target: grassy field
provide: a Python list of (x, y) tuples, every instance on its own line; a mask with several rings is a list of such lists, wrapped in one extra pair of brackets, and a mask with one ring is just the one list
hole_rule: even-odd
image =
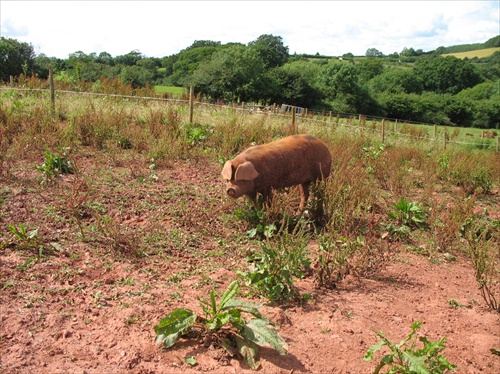
[(158, 93), (168, 93), (179, 97), (186, 94), (189, 94), (189, 90), (188, 88), (172, 86), (160, 86), (158, 85), (154, 87), (155, 92)]
[[(213, 306), (233, 280), (240, 282), (239, 298), (259, 304), (285, 338), (288, 354), (282, 356), (268, 346), (262, 349), (260, 363), (264, 372), (371, 372), (377, 363), (362, 360), (374, 340), (374, 330), (387, 332), (391, 341), (401, 341), (416, 320), (425, 321), (425, 332), (431, 341), (447, 336), (445, 355), (464, 372), (498, 372), (500, 363), (489, 349), (498, 349), (498, 314), (500, 226), (500, 156), (491, 147), (467, 146), (433, 140), (433, 127), (400, 124), (382, 140), (380, 122), (345, 119), (327, 122), (312, 118), (298, 118), (295, 128), (290, 123), (290, 117), (207, 105), (196, 105), (193, 123), (189, 123), (189, 106), (168, 101), (83, 95), (58, 95), (55, 111), (51, 112), (47, 92), (0, 91), (0, 332), (0, 367), (7, 372), (55, 371), (120, 372), (250, 372), (246, 365), (222, 348), (230, 333), (218, 325), (228, 321), (229, 314), (210, 324), (215, 331), (187, 335), (171, 349), (156, 348), (154, 326), (176, 307), (198, 310), (201, 297)], [(313, 186), (314, 191), (303, 214), (296, 213), (300, 198), (297, 187), (276, 191), (272, 205), (257, 209), (244, 198), (234, 200), (227, 197), (220, 175), (223, 163), (251, 145), (264, 143), (296, 133), (309, 133), (324, 140), (332, 155), (332, 177)], [(448, 130), (451, 141), (468, 129)], [(442, 139), (445, 128), (437, 128), (437, 139)]]
[(453, 56), (461, 59), (466, 58), (472, 59), (472, 58), (476, 57), (480, 58), (487, 57), (491, 56), (494, 52), (500, 51), (500, 47), (493, 47), (495, 48), (490, 48), (472, 51), (466, 52), (443, 54), (443, 56)]

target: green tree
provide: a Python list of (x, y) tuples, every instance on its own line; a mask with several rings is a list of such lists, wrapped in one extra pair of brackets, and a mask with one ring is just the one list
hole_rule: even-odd
[(475, 102), (472, 124), (473, 127), (482, 128), (493, 128), (497, 129), (500, 128), (500, 96), (497, 95), (496, 97), (493, 97), (488, 100), (479, 101)]
[(272, 68), (276, 67), (281, 66), (288, 60), (289, 55), (289, 51), (288, 47), (283, 44), (282, 37), (278, 36), (274, 36), (269, 34), (260, 35), (256, 40), (249, 43), (248, 46), (255, 50), (260, 56), (264, 62), (267, 68)]
[(494, 82), (485, 82), (478, 84), (473, 87), (465, 89), (458, 93), (456, 96), (461, 98), (479, 101), (482, 100), (487, 100), (494, 97), (500, 101), (500, 78)]
[(33, 69), (37, 77), (43, 79), (48, 79), (49, 75), (49, 69), (52, 68), (54, 72), (61, 71), (64, 65), (62, 60), (54, 57), (49, 57), (42, 53), (35, 56), (33, 63)]
[(95, 61), (98, 63), (111, 66), (115, 65), (114, 59), (113, 59), (112, 55), (107, 52), (102, 52), (96, 57)]
[(369, 88), (375, 93), (385, 92), (392, 93), (413, 93), (420, 94), (423, 90), (423, 83), (421, 78), (415, 74), (415, 72), (411, 69), (391, 69), (375, 77), (369, 81)]
[(496, 36), (491, 38), (487, 41), (484, 44), (483, 48), (491, 48), (500, 47), (500, 35), (498, 35)]
[(384, 55), (384, 54), (375, 48), (368, 48), (365, 54), (366, 57), (383, 57)]
[(159, 69), (161, 63), (159, 59), (151, 58), (144, 58), (140, 60), (139, 60), (136, 65), (137, 66), (147, 71), (147, 74), (145, 71), (144, 75), (146, 80), (146, 83), (153, 84), (156, 80), (160, 78), (161, 76)]
[(212, 58), (207, 62), (200, 65), (194, 72), (189, 83), (195, 86), (197, 91), (206, 96), (211, 98), (222, 99), (230, 101), (258, 101), (260, 98), (269, 96), (269, 77), (266, 73), (266, 67), (261, 57), (249, 48), (239, 44), (228, 46), (213, 54)]
[(119, 64), (129, 66), (133, 66), (137, 64), (137, 62), (143, 58), (143, 56), (138, 50), (134, 50), (124, 55), (116, 56), (114, 59), (115, 64)]
[(384, 69), (383, 59), (373, 58), (365, 58), (367, 59), (362, 59), (358, 62), (356, 64), (360, 72), (360, 77), (363, 81), (367, 81), (383, 73)]
[(480, 63), (474, 65), (479, 69), (485, 78), (493, 81), (499, 79), (500, 79), (500, 51), (496, 51), (490, 56), (482, 58), (479, 61)]
[(143, 66), (137, 65), (132, 66), (126, 66), (121, 70), (120, 75), (120, 79), (127, 84), (131, 84), (134, 88), (143, 87), (147, 84), (153, 81), (155, 76), (155, 72)]
[(407, 62), (413, 62), (416, 60), (417, 54), (413, 48), (407, 48), (405, 47), (400, 54), (400, 57), (402, 61)]
[(172, 75), (174, 71), (173, 66), (178, 59), (179, 58), (179, 54), (175, 54), (175, 55), (168, 56), (163, 58), (161, 62), (162, 67), (165, 69), (165, 75), (168, 77)]
[(33, 47), (29, 43), (20, 42), (15, 39), (0, 37), (0, 80), (5, 82), (9, 81), (10, 76), (18, 76), (21, 74), (27, 75), (31, 73), (35, 56)]
[(347, 53), (346, 53), (342, 55), (342, 59), (346, 61), (352, 62), (354, 61), (354, 57), (353, 53), (349, 52)]
[(387, 117), (391, 118), (395, 118), (424, 123), (450, 126), (454, 125), (447, 112), (447, 109), (451, 114), (454, 109), (450, 107), (451, 101), (451, 95), (446, 95), (429, 92), (424, 92), (419, 95), (413, 93), (409, 94), (403, 93), (394, 93), (384, 92), (377, 95), (377, 101)]
[(472, 87), (485, 80), (479, 70), (469, 62), (450, 56), (446, 57), (438, 57), (430, 59), (420, 59), (417, 63), (415, 69), (416, 74), (421, 78), (424, 83), (424, 89), (438, 93), (446, 93), (455, 94), (467, 88)]
[[(202, 63), (208, 62), (212, 56), (217, 51), (217, 47), (211, 46), (203, 46), (201, 47), (191, 48), (181, 51), (172, 65), (172, 73), (170, 78), (172, 85), (187, 85), (186, 83), (190, 78), (193, 73), (199, 66)], [(164, 61), (164, 66), (168, 65)]]
[(322, 68), (317, 64), (302, 60), (287, 63), (284, 65), (271, 70), (270, 75), (273, 83), (269, 101), (273, 103), (286, 103), (292, 105), (311, 108), (319, 104), (321, 100), (321, 93), (314, 85), (317, 76)]
[[(469, 108), (468, 125), (480, 128), (498, 128), (500, 115), (500, 79), (498, 79), (494, 82), (483, 82), (471, 88), (466, 89), (462, 91), (455, 96), (456, 100), (466, 104), (465, 105)], [(464, 125), (461, 118), (456, 121), (462, 125)]]
[(196, 48), (207, 47), (213, 47), (215, 48), (220, 46), (221, 44), (222, 43), (218, 41), (204, 40), (197, 40), (189, 47), (185, 49), (187, 50)]
[(69, 55), (67, 62), (67, 71), (68, 75), (72, 78), (74, 82), (85, 81), (91, 81), (93, 82), (98, 80), (102, 73), (102, 68), (103, 66), (95, 61), (95, 54), (87, 55), (81, 51), (77, 51)]
[(348, 113), (369, 113), (374, 115), (378, 114), (378, 106), (371, 96), (370, 96), (366, 87), (361, 84), (360, 79), (360, 70), (356, 65), (343, 63), (335, 61), (329, 63), (323, 68), (318, 77), (318, 87), (322, 90), (323, 97), (333, 111)]

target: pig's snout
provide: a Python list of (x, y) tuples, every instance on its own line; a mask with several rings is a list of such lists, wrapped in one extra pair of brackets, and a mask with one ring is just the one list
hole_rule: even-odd
[(230, 197), (234, 198), (238, 197), (235, 195), (237, 195), (236, 190), (234, 188), (230, 187), (229, 189), (228, 187), (226, 191), (227, 193)]

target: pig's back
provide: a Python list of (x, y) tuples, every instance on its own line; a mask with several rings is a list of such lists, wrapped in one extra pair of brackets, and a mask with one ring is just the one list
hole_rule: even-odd
[(290, 136), (267, 144), (252, 147), (244, 151), (241, 155), (245, 160), (252, 162), (259, 175), (255, 185), (260, 185), (264, 188), (271, 186), (276, 188), (287, 187), (328, 177), (330, 172), (331, 164), (331, 155), (325, 143), (319, 139), (310, 135), (304, 134)]

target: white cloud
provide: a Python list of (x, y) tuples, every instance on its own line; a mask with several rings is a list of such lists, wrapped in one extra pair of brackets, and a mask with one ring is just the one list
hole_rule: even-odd
[(222, 43), (237, 42), (246, 44), (264, 33), (282, 37), (285, 45), (289, 46), (290, 53), (341, 55), (348, 52), (361, 56), (369, 48), (376, 48), (384, 53), (401, 52), (404, 47), (411, 47), (425, 51), (448, 45), (481, 42), (499, 34), (499, 1), (268, 1), (12, 1), (0, 0), (1, 35), (33, 44), (35, 52), (66, 59), (70, 53), (80, 50), (86, 53), (106, 51), (115, 57), (137, 49), (146, 56), (162, 57), (176, 53), (189, 46), (196, 40), (214, 40)]

